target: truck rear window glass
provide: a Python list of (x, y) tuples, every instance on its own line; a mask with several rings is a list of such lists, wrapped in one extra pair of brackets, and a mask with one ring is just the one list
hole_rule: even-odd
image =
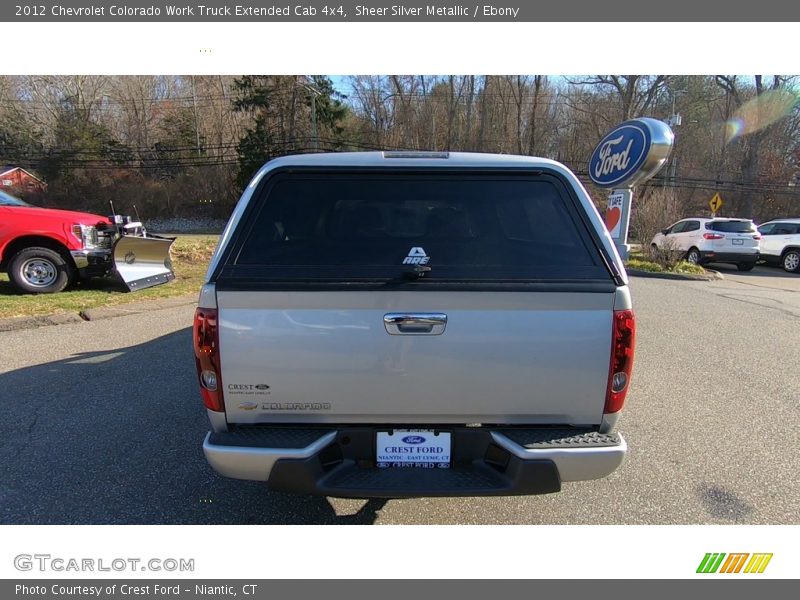
[(715, 222), (710, 222), (706, 224), (706, 228), (715, 231), (729, 233), (756, 233), (756, 228), (753, 222), (749, 221), (717, 221)]
[(235, 259), (235, 264), (279, 268), (282, 277), (354, 277), (396, 277), (418, 265), (431, 268), (425, 279), (538, 279), (555, 275), (580, 279), (600, 275), (609, 276), (569, 200), (557, 183), (548, 177), (398, 175), (279, 175), (266, 187)]

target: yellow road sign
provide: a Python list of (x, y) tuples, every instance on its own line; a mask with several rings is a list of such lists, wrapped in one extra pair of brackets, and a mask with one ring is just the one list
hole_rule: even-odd
[(709, 203), (712, 212), (716, 213), (720, 209), (723, 204), (723, 201), (719, 193), (715, 193)]

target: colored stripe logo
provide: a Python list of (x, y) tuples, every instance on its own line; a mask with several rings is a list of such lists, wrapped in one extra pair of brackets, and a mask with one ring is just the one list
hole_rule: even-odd
[(729, 554), (721, 553), (706, 553), (696, 571), (698, 573), (724, 573), (728, 574), (737, 573), (763, 573), (773, 556), (773, 553), (757, 553), (753, 554), (745, 553), (733, 553)]

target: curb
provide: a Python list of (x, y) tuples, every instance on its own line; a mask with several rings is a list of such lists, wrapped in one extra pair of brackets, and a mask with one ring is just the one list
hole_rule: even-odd
[(26, 329), (30, 329), (48, 326), (82, 322), (81, 318), (78, 314), (72, 313), (59, 313), (61, 314), (15, 317), (0, 319), (0, 332), (16, 331)]
[(80, 318), (86, 321), (95, 321), (105, 319), (144, 313), (156, 310), (162, 310), (180, 306), (184, 306), (197, 303), (197, 298), (194, 294), (190, 296), (182, 296), (166, 299), (162, 299), (136, 302), (106, 307), (101, 307), (84, 310), (79, 313)]
[(41, 315), (20, 317), (0, 318), (0, 332), (16, 331), (56, 325), (80, 323), (87, 321), (95, 321), (123, 316), (133, 315), (158, 310), (162, 310), (176, 307), (197, 304), (196, 294), (165, 299), (159, 299), (135, 302), (107, 307), (100, 307), (74, 313), (61, 313), (50, 315)]
[(627, 274), (634, 277), (651, 278), (674, 280), (697, 281), (707, 281), (720, 280), (724, 279), (722, 273), (710, 269), (706, 269), (706, 274), (701, 275), (697, 274), (687, 274), (663, 272), (656, 272), (644, 271), (633, 269), (627, 269)]

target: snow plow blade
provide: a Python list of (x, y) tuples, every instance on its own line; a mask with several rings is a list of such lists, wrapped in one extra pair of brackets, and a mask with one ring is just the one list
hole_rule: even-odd
[(113, 249), (113, 257), (115, 270), (118, 276), (130, 291), (136, 291), (169, 282), (175, 277), (172, 266), (170, 254), (170, 247), (176, 239), (157, 236), (141, 236), (123, 235), (116, 242)]

